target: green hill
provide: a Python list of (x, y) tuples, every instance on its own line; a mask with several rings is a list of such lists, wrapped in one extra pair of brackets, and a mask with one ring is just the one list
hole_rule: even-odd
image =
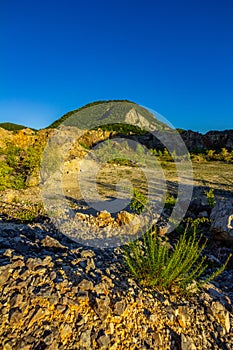
[[(16, 131), (28, 128), (28, 127), (21, 125), (9, 122), (2, 122), (4, 123), (0, 123), (0, 128), (2, 128), (9, 131)], [(29, 128), (31, 129), (35, 131), (35, 129)]]
[(141, 130), (169, 130), (168, 126), (161, 122), (150, 112), (146, 108), (142, 107), (135, 103), (127, 100), (110, 100), (106, 101), (99, 101), (90, 103), (78, 109), (69, 112), (51, 124), (48, 128), (57, 128), (62, 124), (66, 126), (75, 126), (81, 129), (94, 129), (99, 127), (105, 130), (122, 132), (125, 133), (134, 132), (138, 133)]

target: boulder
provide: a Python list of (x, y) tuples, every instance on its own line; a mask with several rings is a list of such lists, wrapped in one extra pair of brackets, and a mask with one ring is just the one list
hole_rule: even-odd
[(101, 211), (98, 216), (97, 219), (97, 225), (100, 227), (106, 227), (104, 226), (112, 225), (114, 221), (114, 217), (113, 219), (111, 215), (109, 212), (105, 211)]
[[(124, 211), (122, 211), (117, 214), (116, 221), (117, 222), (119, 226), (128, 226), (131, 233), (134, 234), (138, 232), (140, 228), (141, 224), (139, 217), (135, 214), (131, 214), (131, 213)], [(126, 232), (129, 233), (129, 231)]]
[(222, 240), (233, 243), (233, 198), (229, 199), (226, 199), (222, 201), (217, 202), (211, 213), (210, 218), (212, 223), (211, 224), (211, 230), (214, 235), (216, 239)]

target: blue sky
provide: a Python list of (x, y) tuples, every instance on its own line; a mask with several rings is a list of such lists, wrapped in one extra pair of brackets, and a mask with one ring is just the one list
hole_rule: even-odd
[(37, 128), (43, 128), (67, 112), (95, 100), (112, 99), (128, 99), (155, 110), (164, 116), (176, 127), (204, 132), (215, 129), (233, 129), (233, 0), (194, 0), (147, 0), (143, 1), (131, 0), (119, 0), (53, 1), (1, 0), (0, 5), (0, 122), (9, 121)]

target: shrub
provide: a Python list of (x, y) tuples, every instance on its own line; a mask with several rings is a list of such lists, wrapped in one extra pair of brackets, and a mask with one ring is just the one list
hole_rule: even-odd
[(6, 188), (10, 188), (11, 186), (10, 176), (12, 172), (12, 168), (8, 165), (7, 165), (5, 161), (1, 161), (0, 164), (0, 190), (5, 190)]
[(221, 152), (219, 155), (219, 159), (223, 161), (230, 162), (232, 158), (232, 156), (230, 152), (227, 152), (229, 151), (225, 148), (223, 148), (222, 147)]
[(187, 238), (188, 225), (175, 246), (171, 247), (168, 241), (158, 236), (156, 231), (149, 230), (143, 235), (142, 239), (128, 242), (123, 248), (124, 260), (132, 275), (139, 281), (142, 286), (155, 288), (159, 290), (165, 290), (174, 291), (182, 294), (191, 292), (193, 284), (196, 291), (205, 283), (211, 280), (221, 273), (225, 268), (231, 256), (230, 255), (224, 265), (207, 278), (201, 278), (208, 267), (209, 266), (205, 263), (206, 257), (201, 255), (205, 247), (207, 241), (199, 247), (201, 236), (197, 241), (195, 228), (192, 235)]
[(166, 197), (164, 206), (166, 207), (164, 208), (171, 209), (175, 206), (177, 200), (173, 195), (167, 194)]
[(216, 157), (215, 150), (210, 150), (212, 149), (206, 151), (206, 156), (207, 160), (216, 160)]
[(29, 146), (26, 151), (24, 158), (22, 160), (22, 168), (24, 172), (28, 173), (32, 173), (34, 169), (38, 169), (40, 164), (42, 152), (42, 148)]
[(213, 208), (215, 206), (216, 202), (213, 188), (212, 188), (208, 191), (204, 191), (205, 195), (206, 195), (209, 206)]
[(205, 156), (204, 154), (196, 154), (192, 153), (191, 156), (192, 161), (195, 162), (204, 162), (206, 161)]
[(24, 222), (31, 222), (37, 217), (44, 214), (44, 208), (42, 203), (39, 203), (33, 204), (29, 202), (28, 202), (26, 207), (21, 210), (15, 214), (15, 218), (19, 220), (23, 223)]
[(145, 209), (145, 207), (147, 203), (147, 198), (141, 191), (134, 187), (132, 197), (133, 197), (130, 204), (130, 209), (137, 213), (137, 214), (141, 214)]

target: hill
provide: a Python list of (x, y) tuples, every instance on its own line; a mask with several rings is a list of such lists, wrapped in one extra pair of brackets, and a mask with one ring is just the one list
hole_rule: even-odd
[[(150, 113), (150, 111), (134, 102), (125, 99), (123, 100), (109, 100), (92, 102), (65, 114), (43, 130), (46, 132), (57, 128), (62, 125), (67, 126), (74, 126), (84, 130), (101, 129), (107, 132), (114, 132), (120, 135), (138, 136), (140, 141), (149, 148), (164, 149), (161, 139), (172, 141), (173, 133), (174, 130), (159, 120), (159, 115)], [(230, 153), (233, 149), (233, 130), (215, 131), (210, 131), (204, 134), (190, 130), (177, 129), (189, 151), (199, 153), (211, 149), (221, 153), (221, 148), (226, 148)], [(8, 131), (15, 133), (29, 129), (25, 126), (9, 122), (0, 123), (0, 127)], [(90, 133), (86, 136), (91, 139), (85, 141), (86, 146), (90, 146), (93, 144)], [(98, 135), (93, 134), (96, 142), (97, 142)], [(1, 135), (2, 143), (6, 135)], [(24, 137), (20, 134), (20, 139)], [(154, 135), (150, 134), (153, 130)], [(30, 128), (34, 131), (38, 131), (37, 130)]]
[(159, 121), (151, 112), (135, 103), (127, 100), (109, 100), (105, 101), (101, 101), (93, 102), (73, 111), (68, 112), (49, 126), (47, 128), (57, 128), (62, 124), (66, 126), (75, 126), (81, 129), (94, 129), (99, 127), (104, 130), (121, 132), (127, 134), (131, 132), (140, 133), (140, 129), (159, 130), (166, 130), (170, 128), (167, 125)]
[[(9, 131), (16, 131), (26, 129), (29, 127), (25, 126), (22, 125), (9, 122), (2, 122), (4, 123), (0, 123), (0, 128), (2, 128)], [(32, 130), (36, 131), (36, 129), (30, 128)]]

